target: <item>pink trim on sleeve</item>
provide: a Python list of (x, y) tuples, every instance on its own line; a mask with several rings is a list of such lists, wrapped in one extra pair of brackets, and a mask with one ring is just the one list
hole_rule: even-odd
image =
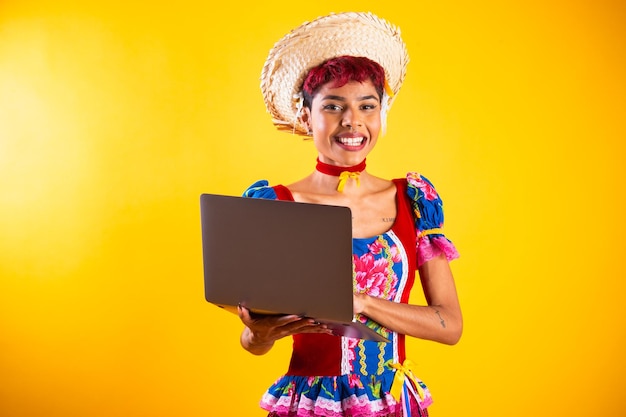
[(444, 253), (448, 261), (458, 258), (459, 254), (453, 243), (444, 236), (423, 236), (417, 240), (417, 255), (418, 267), (420, 267), (426, 262)]

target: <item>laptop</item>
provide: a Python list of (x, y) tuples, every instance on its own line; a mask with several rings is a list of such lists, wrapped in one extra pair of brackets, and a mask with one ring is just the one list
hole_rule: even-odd
[(336, 335), (385, 342), (390, 341), (355, 318), (353, 312), (352, 236), (351, 211), (345, 207), (275, 200), (239, 197), (206, 193), (200, 196), (205, 296), (207, 301), (235, 314), (239, 304), (247, 308), (254, 314), (293, 314), (312, 318), (326, 325)]

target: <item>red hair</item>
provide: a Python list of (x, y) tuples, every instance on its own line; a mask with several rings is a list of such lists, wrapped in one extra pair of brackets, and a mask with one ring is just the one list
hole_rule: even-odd
[(321, 87), (329, 82), (334, 82), (332, 87), (340, 87), (351, 81), (363, 82), (367, 80), (371, 80), (381, 99), (383, 95), (385, 79), (384, 69), (376, 62), (365, 57), (349, 56), (339, 56), (341, 57), (332, 58), (315, 67), (309, 71), (304, 81), (303, 85), (304, 105), (310, 108), (313, 97)]

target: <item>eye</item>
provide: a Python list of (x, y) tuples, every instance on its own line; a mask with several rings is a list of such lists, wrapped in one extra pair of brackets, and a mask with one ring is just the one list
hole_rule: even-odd
[(322, 106), (324, 110), (333, 111), (341, 111), (342, 109), (342, 107), (336, 104), (332, 103)]
[(366, 110), (373, 110), (377, 108), (377, 104), (373, 103), (369, 103), (367, 104), (363, 104), (361, 107), (361, 109)]

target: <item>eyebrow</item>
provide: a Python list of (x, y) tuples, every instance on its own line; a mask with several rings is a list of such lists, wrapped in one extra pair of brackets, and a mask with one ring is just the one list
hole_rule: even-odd
[[(333, 95), (327, 95), (322, 98), (322, 100), (329, 100), (346, 101), (345, 97), (341, 96)], [(373, 99), (379, 101), (379, 98), (375, 95), (368, 95), (366, 96), (362, 96), (358, 98), (358, 101), (363, 101)]]

